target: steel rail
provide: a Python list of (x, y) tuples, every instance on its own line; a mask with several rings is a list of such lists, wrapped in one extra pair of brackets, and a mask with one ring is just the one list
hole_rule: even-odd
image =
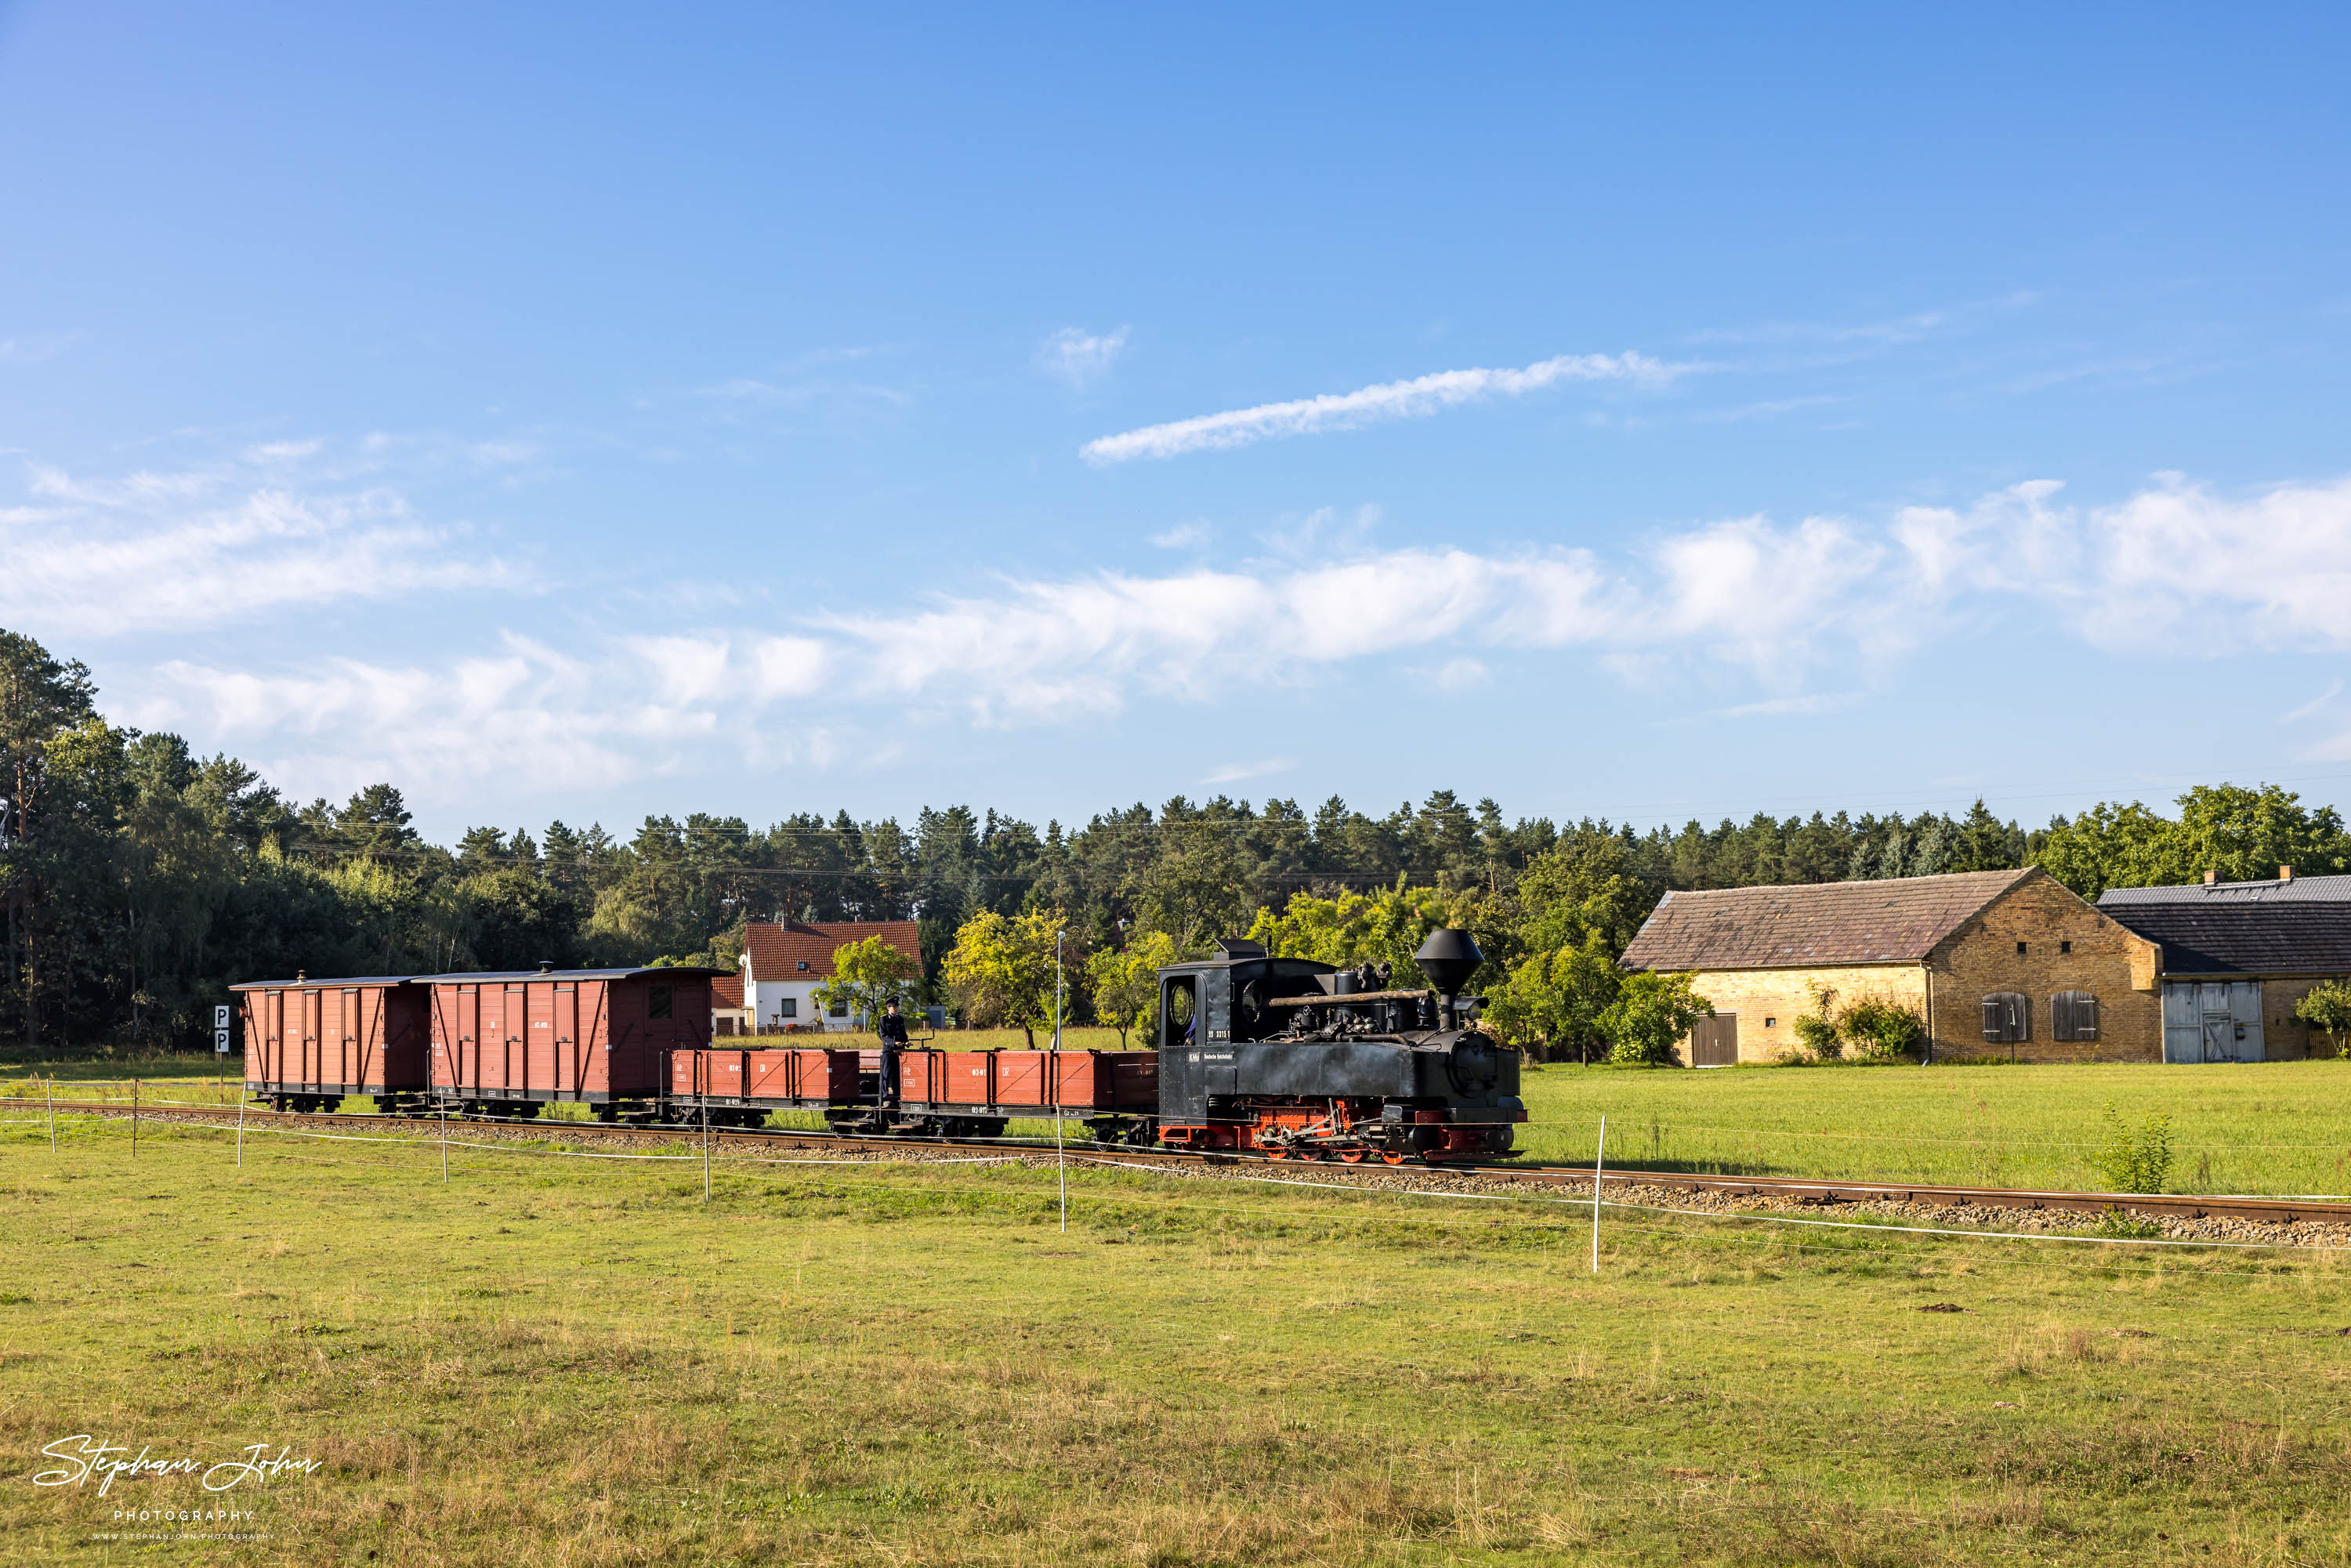
[[(1808, 1206), (1901, 1202), (1951, 1208), (1979, 1207), (2100, 1214), (2111, 1209), (2178, 1218), (2351, 1224), (2351, 1202), (2259, 1196), (2127, 1194), (1964, 1186), (1901, 1182), (1698, 1174), (1619, 1166), (1606, 1169), (1603, 1182), (1737, 1197), (1773, 1197)], [(1007, 1140), (847, 1135), (789, 1129), (711, 1128), (715, 1145), (795, 1146), (840, 1151), (930, 1150), (949, 1147), (1050, 1154), (1050, 1143)], [(697, 1126), (467, 1118), (467, 1130), (634, 1142), (699, 1139)], [(1579, 1187), (1594, 1180), (1592, 1166), (1449, 1162), (1435, 1166), (1364, 1165), (1364, 1171), (1463, 1176)], [(1259, 1155), (1102, 1144), (1090, 1145), (1127, 1159), (1172, 1166), (1257, 1165), (1277, 1171), (1331, 1164), (1327, 1161), (1270, 1160)], [(427, 1124), (423, 1117), (383, 1113), (281, 1112), (248, 1105), (247, 1114), (285, 1124), (330, 1126)], [(140, 1107), (141, 1118), (193, 1121), (229, 1117), (236, 1108), (150, 1104)], [(130, 1116), (129, 1102), (59, 1102), (57, 1111)]]

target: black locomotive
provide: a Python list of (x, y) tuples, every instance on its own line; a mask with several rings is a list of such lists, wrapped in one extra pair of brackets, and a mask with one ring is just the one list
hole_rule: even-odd
[(1520, 1097), (1520, 1057), (1477, 1027), (1477, 999), (1458, 995), (1482, 959), (1466, 931), (1435, 931), (1415, 957), (1427, 988), (1394, 989), (1388, 965), (1364, 965), (1349, 970), (1311, 960), (1270, 956), (1257, 942), (1226, 938), (1217, 956), (1161, 970), (1158, 1140), (1171, 1146), (1207, 1150), (1255, 1150), (1274, 1158), (1443, 1162), (1494, 1158), (1512, 1152), (1513, 1125), (1528, 1119)]

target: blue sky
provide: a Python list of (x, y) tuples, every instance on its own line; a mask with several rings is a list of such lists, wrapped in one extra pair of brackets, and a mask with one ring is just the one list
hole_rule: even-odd
[(1370, 809), (1446, 787), (1525, 813), (1670, 821), (1769, 810), (1993, 806), (2032, 821), (2105, 796), (2166, 798), (2189, 780), (2276, 779), (2334, 800), (2351, 773), (2350, 216), (2342, 199), (2351, 16), (2338, 7), (1607, 8), (1207, 9), (131, 6), (0, 5), (0, 620), (93, 665), (114, 716), (245, 757), (302, 798), (392, 779), (432, 832), (672, 811), (898, 813), (957, 800), (1062, 819), (1168, 794), (1343, 796)]

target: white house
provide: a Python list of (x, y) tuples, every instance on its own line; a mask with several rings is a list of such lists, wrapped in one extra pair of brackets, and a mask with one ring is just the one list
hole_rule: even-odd
[(845, 922), (821, 925), (792, 921), (749, 925), (739, 977), (743, 1014), (753, 1032), (779, 1032), (788, 1029), (818, 1029), (844, 1031), (858, 1026), (844, 1006), (820, 1010), (812, 998), (814, 987), (833, 977), (832, 956), (841, 946), (877, 936), (905, 956), (919, 975), (921, 959), (918, 928), (914, 922)]

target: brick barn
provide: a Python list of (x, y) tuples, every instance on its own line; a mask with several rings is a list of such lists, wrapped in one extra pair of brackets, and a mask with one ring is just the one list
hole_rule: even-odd
[(1813, 988), (1832, 987), (1842, 1005), (1871, 995), (1908, 1007), (1925, 1021), (1934, 1059), (1994, 1055), (2035, 1061), (2158, 1061), (2162, 1040), (2156, 946), (2036, 868), (1898, 879), (1668, 893), (1644, 925), (1621, 961), (1627, 969), (1695, 972), (1695, 989), (1717, 1009), (1681, 1046), (1682, 1061), (1692, 1067), (1768, 1061), (1798, 1049), (1794, 1020), (1814, 1009)]
[(2294, 1016), (2294, 1006), (2320, 980), (2351, 975), (2351, 875), (2296, 877), (2287, 866), (2275, 880), (2107, 890), (2097, 907), (2159, 947), (2163, 1061), (2177, 1062), (2280, 1061), (2333, 1054), (2331, 1041)]

